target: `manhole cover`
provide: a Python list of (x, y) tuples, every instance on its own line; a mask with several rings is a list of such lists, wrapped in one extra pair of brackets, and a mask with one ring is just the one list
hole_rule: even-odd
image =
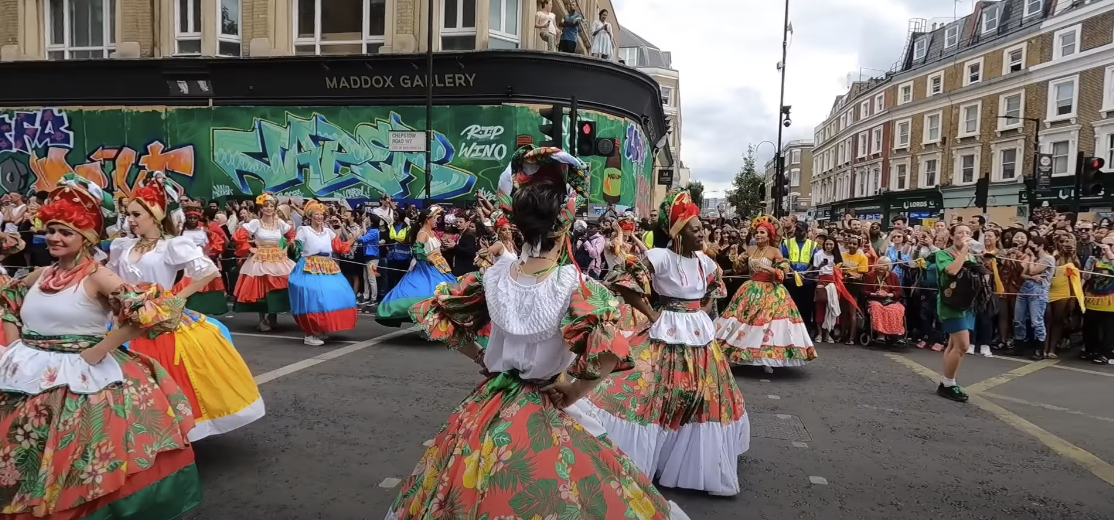
[(794, 415), (763, 413), (750, 413), (751, 437), (776, 439), (811, 443), (812, 439), (799, 417)]

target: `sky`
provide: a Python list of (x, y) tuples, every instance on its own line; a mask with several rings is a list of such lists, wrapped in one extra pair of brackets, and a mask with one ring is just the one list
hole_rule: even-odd
[[(672, 55), (673, 68), (679, 71), (683, 127), (681, 159), (691, 171), (691, 180), (705, 183), (705, 197), (721, 197), (740, 168), (748, 145), (777, 140), (780, 78), (776, 65), (780, 58), (785, 4), (778, 0), (612, 0), (620, 26), (632, 31)], [(791, 106), (791, 127), (785, 130), (783, 141), (813, 138), (815, 127), (828, 116), (835, 97), (847, 92), (849, 74), (852, 81), (881, 75), (899, 60), (907, 35), (910, 18), (949, 19), (971, 13), (974, 0), (790, 0), (789, 17), (793, 30), (788, 50), (784, 104)], [(760, 144), (757, 155), (759, 169), (774, 155), (773, 144)]]

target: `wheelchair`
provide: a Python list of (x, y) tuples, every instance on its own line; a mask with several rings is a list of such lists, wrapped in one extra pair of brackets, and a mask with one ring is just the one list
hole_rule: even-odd
[[(863, 308), (864, 310), (857, 313), (862, 321), (860, 323), (858, 342), (862, 347), (882, 346), (893, 348), (903, 348), (908, 346), (908, 341), (907, 334), (898, 338), (891, 344), (887, 343), (887, 335), (876, 330), (871, 322), (870, 314), (868, 310), (869, 299), (865, 299)], [(908, 323), (903, 314), (902, 321), (903, 327), (908, 333)], [(895, 303), (900, 303), (905, 306), (904, 296), (892, 301)]]

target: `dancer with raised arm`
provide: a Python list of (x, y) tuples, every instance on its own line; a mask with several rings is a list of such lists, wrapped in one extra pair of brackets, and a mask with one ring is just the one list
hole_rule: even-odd
[[(675, 504), (667, 502), (628, 458), (566, 411), (614, 371), (631, 367), (628, 344), (617, 328), (617, 302), (605, 288), (578, 272), (568, 255), (568, 237), (579, 203), (587, 199), (586, 165), (558, 148), (525, 148), (516, 153), (500, 182), (502, 190), (513, 195), (513, 222), (526, 240), (519, 260), (501, 256), (485, 273), (473, 273), (438, 288), (436, 296), (412, 307), (413, 319), (426, 334), (475, 361), (488, 378), (456, 408), (411, 475), (402, 483), (400, 493), (386, 516), (387, 520), (443, 518), (447, 511), (466, 511), (470, 518), (687, 519)], [(476, 332), (489, 321), (493, 323), (490, 347), (482, 352), (475, 344)], [(572, 383), (556, 382), (566, 369), (580, 380)]]
[[(151, 357), (118, 348), (130, 339), (175, 329), (181, 317), (184, 301), (150, 284), (129, 285), (93, 259), (112, 202), (97, 186), (70, 174), (50, 195), (38, 214), (45, 226), (48, 251), (58, 262), (19, 280), (12, 280), (0, 290), (0, 314), (7, 337), (15, 340), (0, 360), (0, 482), (2, 519), (173, 520), (200, 504), (201, 484), (187, 435), (194, 426), (190, 404), (176, 382)], [(105, 334), (105, 317), (111, 313), (118, 326)]]
[[(172, 331), (156, 335), (147, 335), (130, 341), (128, 349), (155, 358), (184, 390), (194, 411), (196, 427), (190, 434), (190, 440), (194, 441), (233, 430), (261, 418), (265, 413), (263, 400), (247, 365), (233, 346), (230, 333), (223, 324), (202, 314), (186, 310), (179, 326)], [(163, 182), (150, 182), (136, 190), (127, 210), (128, 222), (135, 236), (116, 238), (111, 245), (107, 267), (128, 283), (151, 282), (166, 288), (173, 287), (179, 272), (192, 282), (175, 294), (187, 299), (220, 275), (216, 266), (190, 238), (175, 235), (174, 224), (166, 210), (167, 191), (175, 188)]]

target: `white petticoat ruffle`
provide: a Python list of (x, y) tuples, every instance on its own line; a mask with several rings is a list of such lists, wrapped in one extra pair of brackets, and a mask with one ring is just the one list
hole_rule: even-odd
[[(802, 323), (795, 323), (787, 319), (775, 319), (763, 326), (757, 326), (746, 324), (733, 317), (722, 317), (715, 320), (716, 337), (722, 348), (746, 349), (755, 351), (747, 363), (731, 363), (759, 366), (782, 367), (795, 367), (804, 366), (810, 361), (805, 359), (782, 359), (762, 357), (761, 349), (775, 347), (807, 349), (814, 346), (806, 325)], [(771, 333), (767, 338), (767, 330)]]
[(122, 370), (115, 358), (109, 355), (96, 365), (90, 365), (77, 353), (45, 351), (32, 348), (17, 339), (0, 358), (0, 391), (36, 395), (58, 387), (67, 386), (71, 392), (81, 394), (94, 394), (113, 384), (121, 383), (125, 380)]
[(707, 314), (703, 312), (682, 312), (663, 310), (660, 314), (660, 318), (649, 328), (649, 337), (654, 340), (658, 340), (671, 345), (682, 345), (694, 347), (702, 347), (707, 345), (715, 335), (715, 326)]
[[(670, 508), (669, 517), (670, 520), (691, 520), (689, 516), (683, 512), (679, 505), (672, 501), (667, 501)], [(384, 520), (397, 520), (398, 517), (393, 510), (387, 513)]]
[(657, 424), (640, 425), (616, 417), (586, 401), (585, 412), (603, 425), (609, 438), (649, 477), (657, 480), (660, 486), (704, 491), (717, 496), (734, 496), (740, 492), (737, 457), (749, 450), (751, 431), (748, 415), (744, 413), (737, 421), (724, 425), (718, 422), (706, 423), (689, 423), (676, 430), (669, 430)]

